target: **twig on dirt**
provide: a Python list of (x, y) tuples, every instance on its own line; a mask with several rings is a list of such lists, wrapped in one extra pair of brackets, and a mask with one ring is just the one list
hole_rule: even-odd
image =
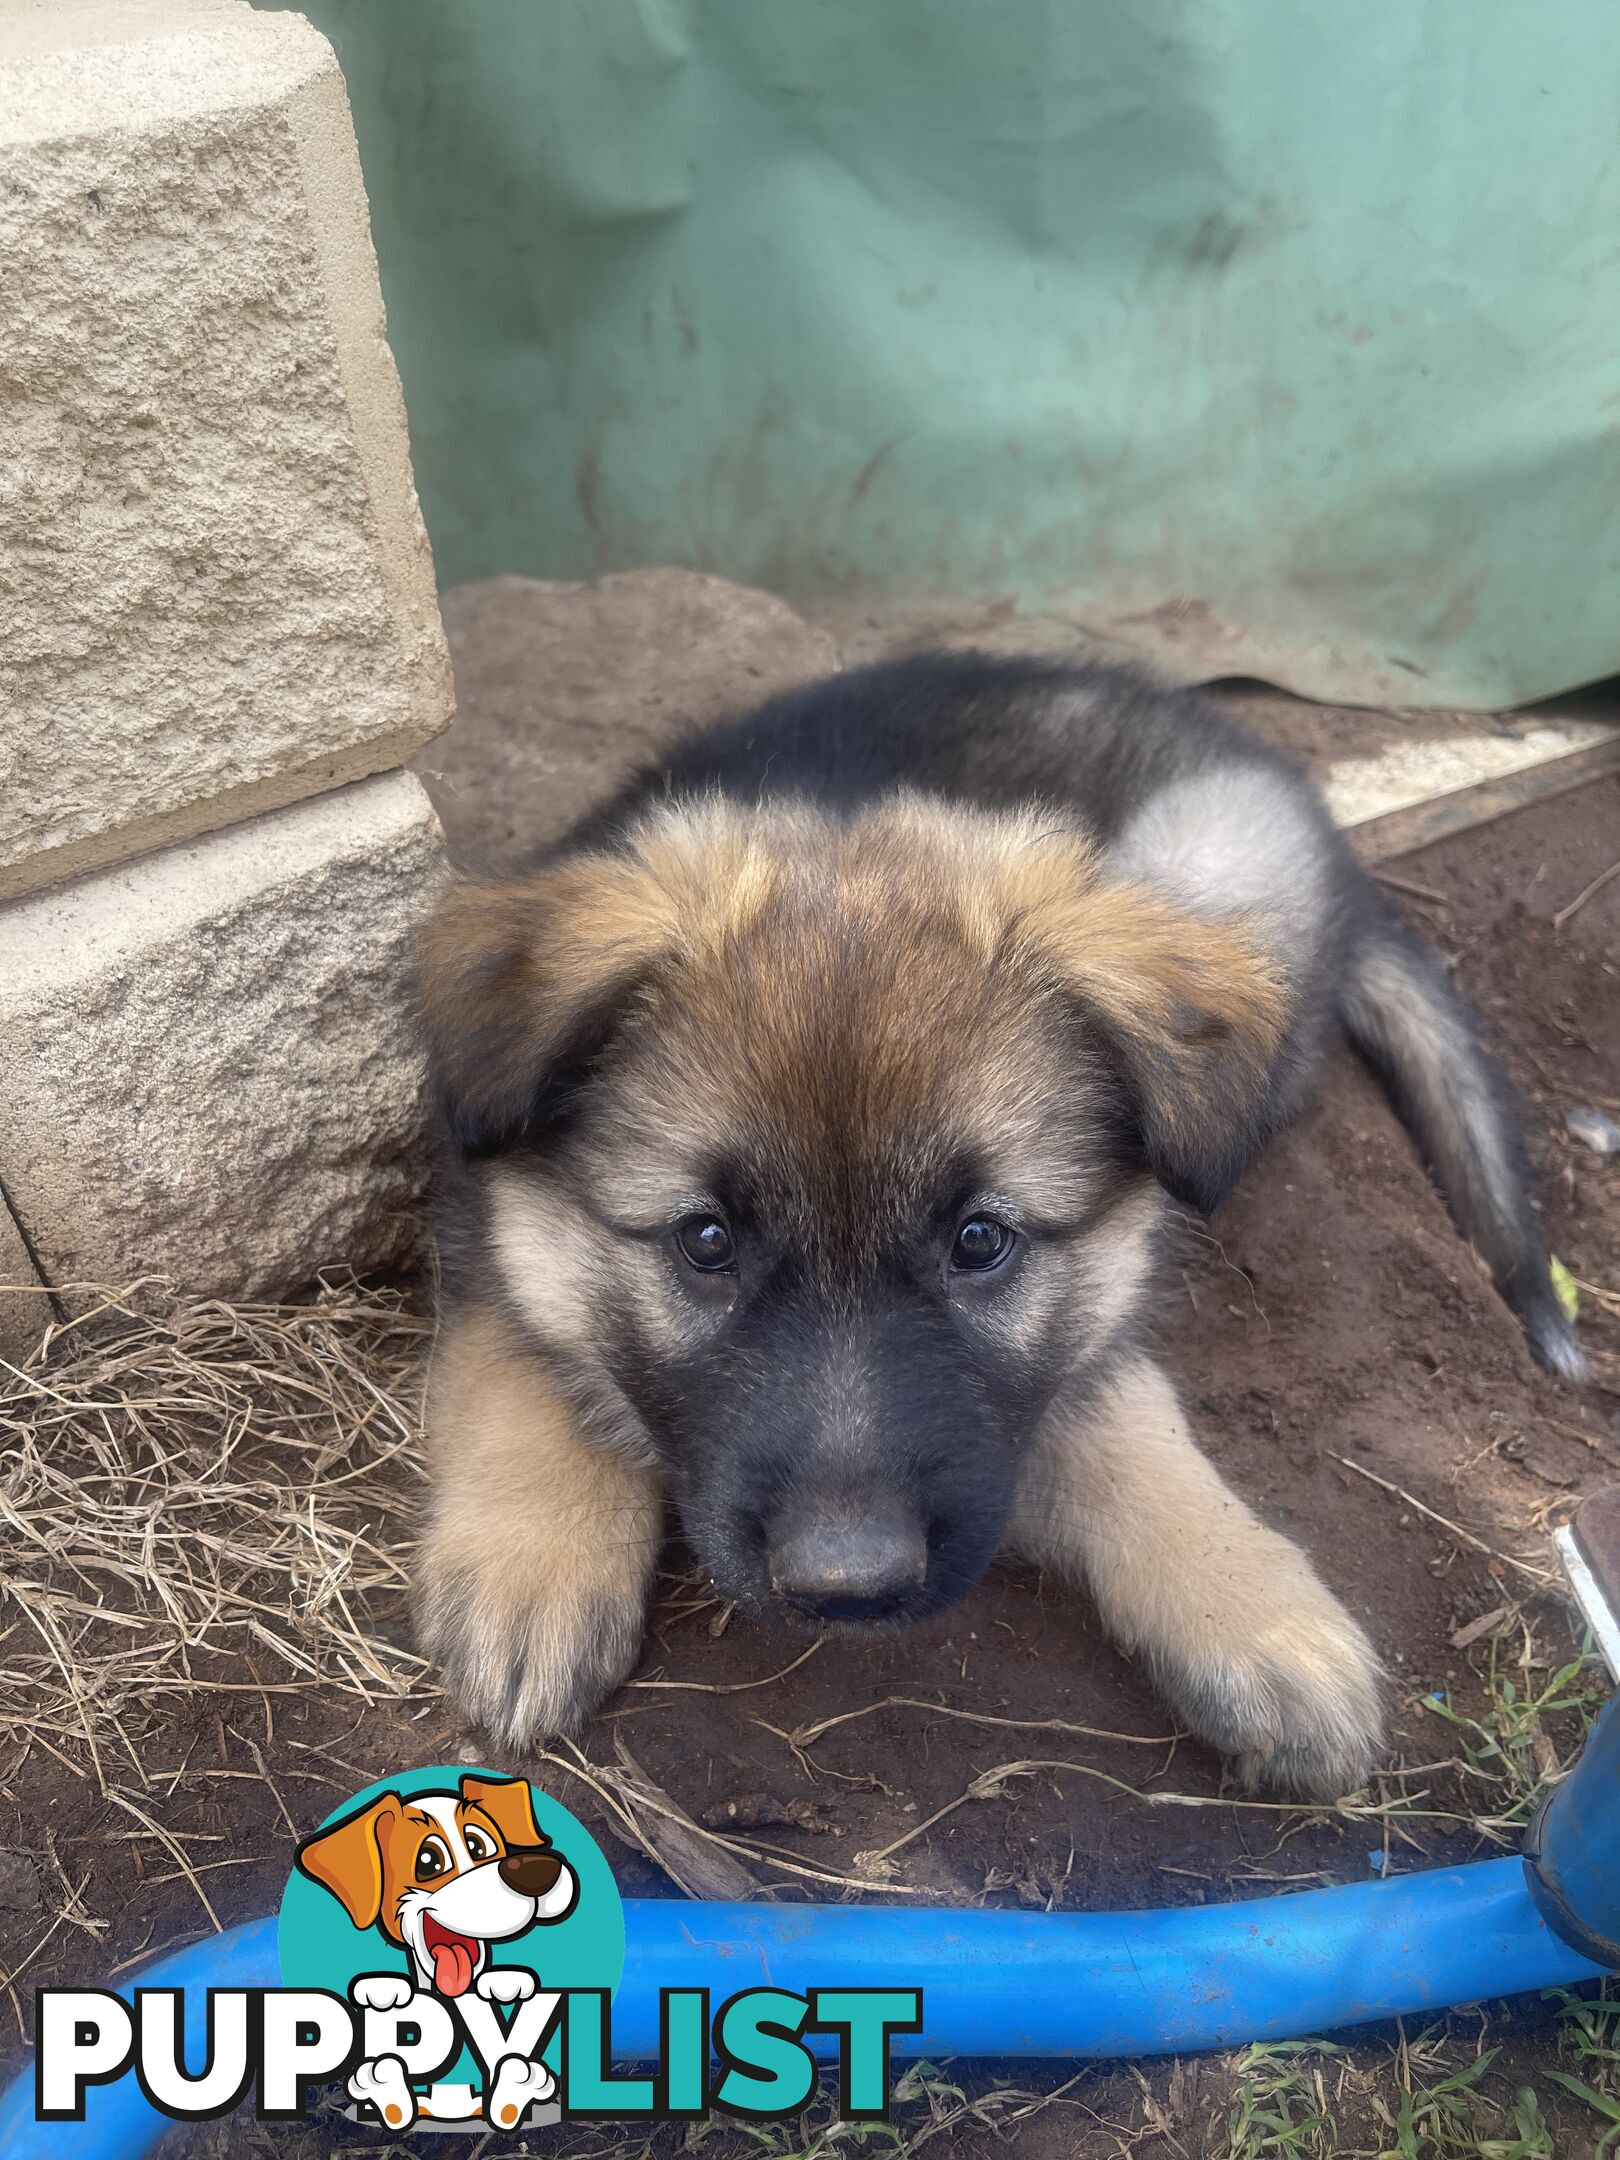
[(721, 1843), (656, 1783), (633, 1757), (620, 1734), (614, 1734), (615, 1766), (597, 1765), (598, 1775), (616, 1790), (641, 1848), (687, 1896), (715, 1900), (752, 1900), (761, 1888), (755, 1876)]
[(1620, 1317), (1620, 1293), (1606, 1287), (1590, 1283), (1579, 1278), (1572, 1278), (1580, 1292), (1591, 1299), (1604, 1311), (1614, 1317)]
[(657, 1689), (699, 1692), (717, 1695), (730, 1695), (750, 1691), (772, 1685), (797, 1670), (823, 1646), (824, 1637), (818, 1637), (800, 1655), (774, 1673), (758, 1678), (732, 1683), (705, 1683), (691, 1680), (639, 1679), (625, 1683), (626, 1689), (649, 1690)]
[(1620, 874), (1620, 859), (1618, 859), (1597, 876), (1568, 904), (1553, 915), (1552, 920), (1554, 930), (1560, 930), (1594, 897)]
[(34, 1627), (46, 1644), (53, 1664), (60, 1674), (81, 1724), (98, 1786), (105, 1794), (107, 1785), (93, 1726), (73, 1662), (67, 1655), (45, 1609), (35, 1609), (23, 1602), (21, 1609), (25, 1619)]
[(63, 1925), (72, 1916), (70, 1907), (78, 1904), (90, 1879), (88, 1871), (70, 1895), (69, 1904), (63, 1906), (43, 1933), (17, 1964), (8, 1971), (0, 1971), (0, 1987), (4, 1988), (12, 2004), (17, 2021), (20, 2036), (26, 2044), (27, 2034), (20, 2001), (16, 1991), (16, 1984)]
[(1504, 1623), (1517, 1614), (1517, 1607), (1511, 1604), (1496, 1607), (1455, 1630), (1449, 1638), (1451, 1647), (1456, 1650), (1465, 1650), (1485, 1637), (1496, 1633)]
[(90, 1914), (83, 1905), (81, 1894), (84, 1883), (75, 1888), (71, 1883), (57, 1849), (54, 1831), (46, 1829), (44, 1839), (47, 1856), (66, 1893), (67, 1903), (64, 1909), (66, 1918), (99, 1945), (111, 1924), (106, 1920)]
[(1376, 867), (1371, 873), (1375, 881), (1418, 899), (1443, 908), (1449, 908), (1451, 904), (1445, 895), (1432, 887), (1398, 875), (1382, 867)]
[(145, 1944), (131, 1956), (110, 1968), (107, 1978), (114, 1979), (135, 1967), (157, 1962), (159, 1958), (203, 1938), (205, 1930), (195, 1928), (184, 1931), (165, 1942), (158, 1951), (153, 1951)]
[[(1240, 1278), (1246, 1288), (1252, 1309), (1262, 1321), (1269, 1336), (1273, 1331), (1269, 1315), (1259, 1299), (1253, 1278), (1249, 1272), (1231, 1260), (1222, 1242), (1209, 1228), (1182, 1210), (1171, 1210), (1172, 1214), (1179, 1227), (1198, 1241), (1213, 1248), (1224, 1268)], [(1237, 1317), (1243, 1317), (1237, 1308), (1229, 1306)]]
[(1604, 1451), (1606, 1444), (1600, 1436), (1583, 1428), (1544, 1414), (1539, 1421), (1552, 1430), (1579, 1441), (1594, 1452)]
[(1417, 1499), (1409, 1492), (1360, 1464), (1330, 1451), (1330, 1458), (1401, 1501), (1457, 1538), (1466, 1545), (1542, 1586), (1554, 1585), (1559, 1579), (1553, 1571), (1535, 1566), (1498, 1549)]
[(1188, 2149), (1174, 2134), (1169, 2120), (1160, 2106), (1146, 2078), (1133, 2062), (1126, 2065), (1139, 2089), (1144, 2115), (1155, 2134), (1184, 2160), (1190, 2160)]
[(233, 1727), (229, 1731), (247, 1748), (255, 1763), (259, 1779), (269, 1791), (295, 1845), (300, 1837), (299, 1829), (278, 1786), (270, 1775), (263, 1752), (256, 1742)]
[[(756, 1862), (766, 1855), (777, 1865), (808, 1880), (856, 1891), (885, 1891), (889, 1894), (917, 1894), (908, 1886), (893, 1886), (807, 1865), (796, 1856), (761, 1841), (752, 1842), (726, 1837), (695, 1822), (666, 1795), (659, 1794), (657, 1800), (648, 1799), (643, 1803), (654, 1812), (672, 1813), (698, 1836), (729, 1853)], [(645, 1849), (609, 1769), (589, 1760), (574, 1742), (565, 1741), (567, 1756), (543, 1750), (539, 1758), (589, 1786), (605, 1804), (633, 1844)]]
[(931, 2067), (925, 2063), (910, 2064), (895, 2087), (894, 2098), (898, 2104), (919, 2098), (918, 2085), (934, 2111), (932, 2120), (918, 2129), (907, 2128), (896, 2151), (908, 2160), (940, 2135), (954, 2142), (968, 2122), (989, 2134), (999, 2146), (1012, 2147), (1008, 2131), (1052, 2106), (1076, 2107), (1100, 2120), (1083, 2102), (1069, 2097), (1073, 2088), (1095, 2072), (1089, 2064), (1048, 2093), (1017, 2086), (1003, 2086), (981, 2094), (964, 2093), (958, 2086), (945, 2087), (956, 2103), (943, 2108), (925, 2080)]
[(1317, 1815), (1353, 1820), (1374, 1819), (1387, 1811), (1381, 1805), (1344, 1799), (1330, 1803), (1275, 1802), (1219, 1795), (1204, 1795), (1144, 1790), (1089, 1764), (1061, 1760), (1029, 1759), (996, 1765), (974, 1776), (963, 1792), (885, 1846), (854, 1854), (856, 1864), (872, 1873), (881, 1873), (895, 1854), (968, 1802), (1001, 1798), (1000, 1788), (1011, 1778), (1043, 1772), (1073, 1774), (1091, 1779), (1144, 1805), (1155, 1808), (1230, 1809), (1290, 1816)]
[(1097, 1728), (1057, 1718), (1041, 1719), (1021, 1719), (970, 1711), (941, 1703), (901, 1696), (890, 1696), (796, 1729), (788, 1738), (795, 1747), (804, 1748), (834, 1729), (887, 1708), (912, 1709), (974, 1724), (1028, 1731), (1052, 1731), (1070, 1736), (1159, 1748), (1177, 1742), (1185, 1734), (1138, 1735)]
[(223, 1924), (202, 1886), (181, 1845), (172, 1833), (156, 1822), (126, 1796), (110, 1788), (106, 1794), (108, 1800), (123, 1808), (140, 1822), (152, 1836), (168, 1850), (194, 1891), (216, 1932), (223, 1932)]
[(183, 1873), (179, 1871), (164, 1875), (143, 1875), (143, 1883), (148, 1888), (162, 1886), (181, 1880), (193, 1880), (202, 1874), (230, 1868), (262, 1865), (261, 1858), (256, 1854), (230, 1856), (192, 1866)]

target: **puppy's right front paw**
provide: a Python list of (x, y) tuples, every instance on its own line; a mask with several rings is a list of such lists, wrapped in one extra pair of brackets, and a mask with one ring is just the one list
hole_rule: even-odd
[(639, 1652), (645, 1625), (641, 1596), (577, 1556), (549, 1582), (532, 1568), (477, 1569), (461, 1564), (437, 1565), (429, 1548), (422, 1630), (423, 1647), (439, 1666), (446, 1686), (474, 1722), (511, 1747), (575, 1732), (630, 1671)]

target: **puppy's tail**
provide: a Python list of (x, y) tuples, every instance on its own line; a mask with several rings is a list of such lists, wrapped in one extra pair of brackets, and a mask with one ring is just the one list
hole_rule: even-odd
[(1519, 1318), (1532, 1352), (1545, 1368), (1568, 1381), (1582, 1380), (1587, 1367), (1551, 1281), (1548, 1257), (1535, 1209), (1518, 1108), (1509, 1083), (1480, 1044), (1476, 1020), (1434, 957), (1405, 927), (1378, 894), (1372, 893), (1362, 914), (1341, 1000), (1341, 1016), (1352, 1042), (1375, 1070), (1412, 1135), (1459, 1229), (1485, 1261), (1502, 1296)]

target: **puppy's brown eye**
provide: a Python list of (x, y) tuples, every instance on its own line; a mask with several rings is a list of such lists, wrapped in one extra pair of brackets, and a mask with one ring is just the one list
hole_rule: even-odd
[(674, 1234), (678, 1249), (688, 1264), (699, 1271), (712, 1273), (730, 1270), (735, 1264), (735, 1247), (731, 1234), (722, 1220), (712, 1216), (692, 1216), (678, 1225)]
[(448, 1849), (438, 1837), (429, 1837), (424, 1842), (417, 1855), (414, 1872), (418, 1882), (429, 1882), (440, 1878), (450, 1872), (451, 1864)]
[(970, 1272), (987, 1272), (1006, 1260), (1015, 1242), (1015, 1235), (1007, 1225), (990, 1216), (975, 1216), (962, 1223), (957, 1230), (951, 1257), (953, 1268)]

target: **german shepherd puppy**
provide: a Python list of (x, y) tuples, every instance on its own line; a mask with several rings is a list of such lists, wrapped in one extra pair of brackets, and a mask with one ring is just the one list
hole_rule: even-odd
[(1146, 1342), (1147, 1287), (1172, 1207), (1213, 1210), (1263, 1143), (1295, 1116), (1336, 1023), (1379, 1070), (1443, 1193), (1546, 1367), (1573, 1379), (1582, 1361), (1553, 1292), (1512, 1101), (1440, 967), (1390, 912), (1301, 776), (1201, 698), (1120, 671), (964, 656), (913, 658), (821, 681), (684, 745), (520, 878), (454, 888), (426, 934), (422, 1002), (448, 1157), (440, 1226), (445, 1304), (429, 1404), (438, 1500), (421, 1567), (425, 1641), (468, 1711), (512, 1744), (578, 1725), (637, 1656), (668, 1496), (723, 1596), (851, 1626), (930, 1616), (971, 1588), (998, 1550), (1022, 1554), (1081, 1582), (1192, 1730), (1232, 1756), (1246, 1781), (1326, 1797), (1362, 1783), (1382, 1740), (1380, 1664), (1366, 1636), (1292, 1543), (1261, 1522), (1207, 1462)]

